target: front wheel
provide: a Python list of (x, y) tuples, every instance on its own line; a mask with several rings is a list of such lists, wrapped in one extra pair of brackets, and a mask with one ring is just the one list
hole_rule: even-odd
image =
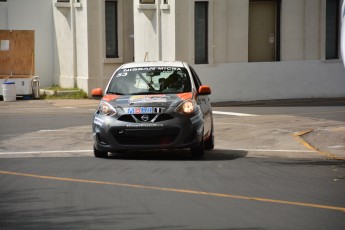
[(212, 127), (210, 135), (208, 140), (206, 140), (204, 144), (205, 148), (205, 150), (210, 150), (214, 149), (214, 138), (213, 129)]
[(200, 142), (196, 147), (191, 148), (191, 153), (192, 157), (203, 157), (205, 153), (204, 146), (204, 142), (202, 138)]
[(104, 151), (100, 151), (95, 148), (95, 145), (94, 147), (94, 156), (98, 158), (106, 158), (108, 156), (108, 152)]

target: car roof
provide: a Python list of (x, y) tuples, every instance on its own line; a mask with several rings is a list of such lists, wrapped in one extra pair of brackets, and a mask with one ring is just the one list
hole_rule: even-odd
[(157, 61), (153, 62), (135, 62), (127, 63), (121, 66), (121, 68), (127, 68), (144, 67), (163, 66), (163, 67), (165, 66), (182, 67), (187, 67), (188, 65), (187, 63), (180, 61), (169, 61), (171, 62), (165, 61)]

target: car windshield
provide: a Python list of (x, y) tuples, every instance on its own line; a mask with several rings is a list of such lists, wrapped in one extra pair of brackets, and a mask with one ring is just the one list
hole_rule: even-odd
[(125, 68), (118, 70), (115, 74), (110, 84), (106, 93), (109, 94), (127, 95), (142, 94), (159, 94), (163, 93), (167, 94), (171, 93), (176, 94), (176, 93), (191, 92), (191, 85), (190, 78), (188, 72), (185, 68), (179, 67), (163, 66), (165, 67), (147, 67)]

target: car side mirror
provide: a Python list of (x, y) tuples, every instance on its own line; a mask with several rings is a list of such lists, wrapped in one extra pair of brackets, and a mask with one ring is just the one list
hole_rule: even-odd
[(209, 86), (205, 85), (202, 85), (200, 86), (198, 91), (199, 95), (210, 95), (211, 93), (211, 88)]
[(91, 91), (92, 98), (99, 99), (103, 97), (103, 92), (101, 88), (96, 88)]

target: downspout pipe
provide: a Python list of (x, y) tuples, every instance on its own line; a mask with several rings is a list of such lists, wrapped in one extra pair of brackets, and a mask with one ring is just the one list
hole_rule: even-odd
[(344, 66), (345, 68), (345, 0), (342, 1), (341, 10), (341, 33), (340, 37), (341, 55)]
[(157, 32), (158, 48), (158, 61), (161, 61), (162, 59), (162, 32), (161, 14), (161, 10), (160, 8), (161, 4), (161, 0), (157, 0)]

